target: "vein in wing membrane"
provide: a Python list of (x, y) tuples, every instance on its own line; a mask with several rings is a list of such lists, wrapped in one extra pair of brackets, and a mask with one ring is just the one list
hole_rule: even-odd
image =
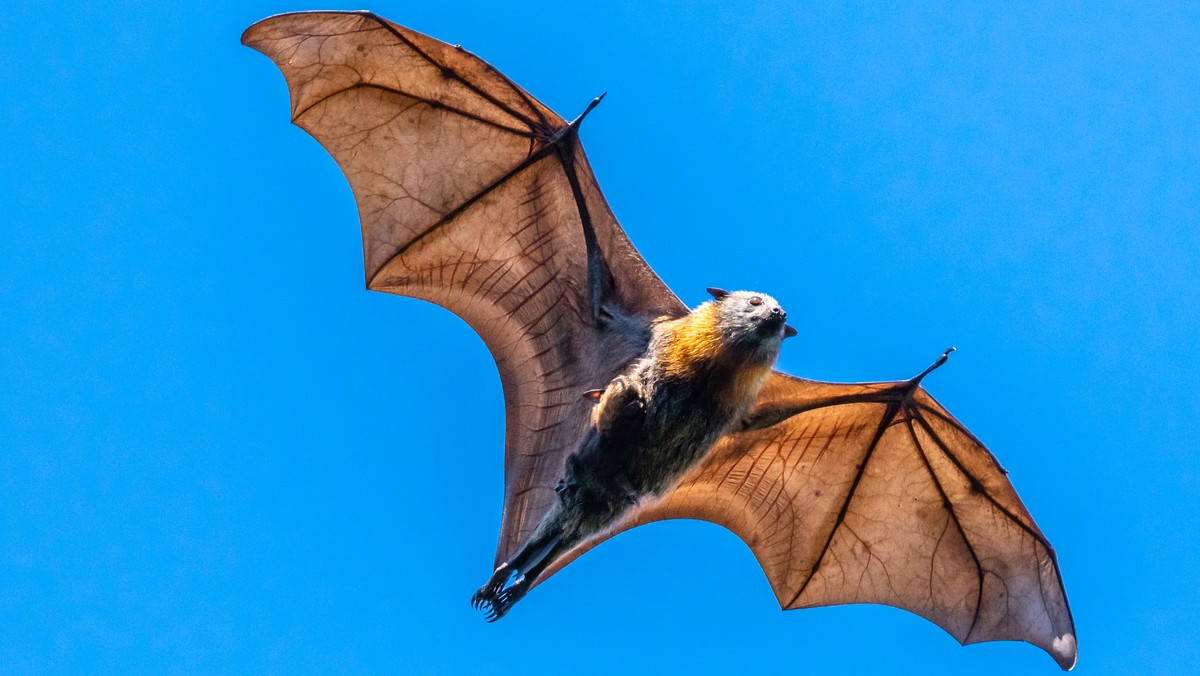
[[(496, 562), (511, 557), (556, 498), (553, 490), (565, 457), (577, 444), (589, 411), (580, 393), (603, 385), (645, 348), (649, 323), (658, 316), (679, 316), (686, 309), (645, 263), (611, 214), (576, 138), (562, 119), (474, 55), (364, 12), (318, 12), (276, 16), (249, 27), (242, 41), (272, 57), (289, 83), (294, 121), (323, 143), (346, 174), (360, 210), (366, 277), (371, 288), (430, 300), (461, 316), (479, 333), (497, 362), (506, 402), (505, 505)], [(728, 527), (750, 545), (783, 608), (849, 603), (884, 603), (919, 613), (964, 642), (1019, 638), (1045, 648), (1065, 669), (1075, 664), (1075, 632), (1054, 553), (989, 451), (913, 381), (854, 385), (818, 383), (776, 373), (756, 403), (758, 425), (727, 435), (662, 499), (642, 501), (615, 529), (575, 548), (546, 571), (539, 582), (605, 538), (639, 524), (670, 518), (700, 518)], [(624, 334), (599, 326), (597, 301), (626, 316)], [(609, 271), (598, 286), (596, 268)]]
[(569, 149), (549, 145), (567, 123), (476, 56), (367, 13), (320, 12), (274, 16), (249, 28), (242, 41), (272, 57), (289, 83), (294, 121), (321, 142), (346, 174), (360, 211), (366, 277), (370, 288), (430, 300), (459, 315), (478, 332), (498, 363), (506, 404), (505, 505), (496, 560), (510, 557), (552, 502), (563, 459), (575, 447), (589, 412), (578, 394), (603, 384), (639, 352), (638, 337), (605, 335), (595, 324), (589, 303), (585, 219), (613, 276), (616, 307), (647, 324), (658, 315), (680, 313), (684, 308), (639, 256), (606, 206), (581, 148), (571, 135)]
[[(359, 203), (363, 228), (365, 268), (369, 281), (390, 258), (428, 236), (467, 205), (499, 186), (504, 178), (525, 165), (530, 149), (529, 140), (462, 116), (445, 113), (404, 95), (377, 89), (353, 87), (315, 105), (296, 121), (328, 149), (343, 169)], [(486, 147), (488, 152), (463, 152), (470, 147)], [(477, 245), (491, 245), (476, 232)], [(502, 227), (494, 229), (497, 237), (505, 235)], [(345, 115), (346, 108), (356, 111), (354, 115)]]
[(700, 518), (729, 528), (750, 546), (784, 609), (853, 603), (878, 603), (906, 609), (935, 622), (962, 643), (996, 640), (1023, 640), (1042, 647), (1066, 669), (1075, 664), (1075, 632), (1055, 555), (992, 455), (929, 395), (911, 383), (837, 385), (803, 380), (776, 373), (756, 404), (779, 422), (761, 429), (729, 434), (663, 499), (642, 504), (613, 530), (573, 550), (546, 573), (545, 578), (608, 537), (641, 524), (672, 518)]
[[(462, 213), (441, 236), (424, 240), (386, 265), (377, 276), (377, 289), (418, 296), (447, 307), (461, 308), (460, 316), (479, 329), (495, 358), (505, 387), (509, 452), (506, 456), (506, 519), (520, 523), (518, 539), (528, 531), (554, 499), (553, 486), (560, 474), (563, 451), (573, 446), (586, 419), (586, 404), (578, 394), (588, 388), (587, 378), (601, 366), (588, 352), (590, 342), (587, 333), (562, 332), (558, 327), (579, 325), (583, 267), (568, 263), (583, 256), (581, 240), (561, 241), (565, 230), (548, 225), (570, 217), (575, 205), (559, 188), (564, 180), (555, 159), (549, 156), (509, 180)], [(474, 233), (497, 222), (512, 223), (509, 232), (481, 248)], [(480, 297), (490, 299), (487, 303), (471, 302)]]

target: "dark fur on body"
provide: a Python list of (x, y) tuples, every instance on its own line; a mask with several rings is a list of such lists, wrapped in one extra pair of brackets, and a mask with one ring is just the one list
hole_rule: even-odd
[(603, 389), (580, 447), (567, 460), (557, 490), (559, 498), (517, 555), (497, 568), (491, 579), (473, 596), (474, 605), (487, 608), (490, 621), (503, 616), (554, 560), (582, 541), (606, 529), (641, 499), (659, 497), (678, 481), (750, 407), (775, 362), (783, 339), (795, 331), (785, 324), (786, 315), (773, 298), (758, 293), (711, 290), (715, 298), (681, 318), (654, 322), (647, 351)]

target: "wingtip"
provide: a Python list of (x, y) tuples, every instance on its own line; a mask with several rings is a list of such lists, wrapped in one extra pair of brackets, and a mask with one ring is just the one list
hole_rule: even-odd
[(243, 31), (240, 40), (243, 45), (261, 51), (254, 43), (258, 38), (253, 34), (264, 30), (267, 24), (288, 18), (317, 15), (356, 15), (374, 18), (382, 21), (381, 17), (369, 10), (312, 10), (280, 13), (268, 16), (252, 24)]
[(252, 43), (254, 39), (252, 35), (266, 19), (263, 19), (247, 27), (240, 36), (240, 43), (245, 46), (253, 48), (255, 47)]
[(260, 33), (267, 29), (268, 25), (282, 19), (299, 14), (303, 14), (306, 12), (291, 12), (287, 13), (281, 13), (268, 16), (255, 22), (245, 29), (241, 36), (241, 44), (266, 54), (263, 50), (256, 45), (260, 38)]
[(1078, 650), (1076, 638), (1074, 633), (1069, 632), (1054, 638), (1048, 651), (1064, 671), (1070, 671), (1077, 665)]
[(241, 35), (241, 44), (261, 52), (262, 50), (257, 47), (254, 43), (258, 41), (259, 33), (266, 29), (267, 25), (284, 17), (300, 14), (299, 12), (290, 12), (271, 15), (257, 21), (246, 28)]

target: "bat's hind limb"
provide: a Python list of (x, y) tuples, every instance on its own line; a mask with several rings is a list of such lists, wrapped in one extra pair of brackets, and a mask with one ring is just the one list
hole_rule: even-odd
[[(557, 488), (559, 500), (543, 518), (526, 543), (514, 556), (497, 567), (488, 581), (472, 596), (472, 606), (486, 611), (486, 621), (493, 622), (504, 616), (532, 587), (547, 568), (587, 536), (599, 532), (610, 524), (632, 504), (637, 501), (637, 494), (625, 478), (618, 476), (600, 480), (586, 469), (585, 450), (568, 457), (564, 479)], [(588, 441), (594, 444), (602, 438), (603, 434), (589, 434)]]
[(472, 607), (485, 611), (486, 620), (491, 623), (501, 618), (526, 594), (544, 570), (567, 548), (561, 530), (555, 528), (534, 537), (513, 558), (497, 567), (489, 579), (472, 597)]
[[(516, 602), (525, 596), (532, 584), (535, 577), (528, 574), (523, 574), (513, 580), (508, 586), (502, 586), (487, 598), (481, 598), (482, 588), (473, 598), (473, 602), (477, 603), (476, 607), (485, 610), (485, 617), (488, 622), (493, 622), (504, 616)], [(490, 590), (495, 588), (490, 581), (485, 587)]]
[(493, 574), (485, 584), (473, 594), (471, 601), (473, 607), (478, 610), (485, 610), (487, 622), (493, 622), (506, 614), (513, 604), (528, 591), (527, 576), (523, 574), (506, 562), (497, 567)]

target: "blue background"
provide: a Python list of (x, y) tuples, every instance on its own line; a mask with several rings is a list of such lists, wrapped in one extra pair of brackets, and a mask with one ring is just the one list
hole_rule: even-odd
[[(1041, 650), (1015, 642), (962, 648), (933, 624), (889, 607), (845, 607), (781, 613), (748, 549), (726, 530), (696, 521), (654, 524), (605, 543), (537, 590), (500, 624), (486, 625), (467, 599), (490, 572), (500, 513), (503, 412), (497, 373), (482, 343), (459, 319), (430, 304), (363, 291), (356, 208), (345, 180), (321, 146), (289, 123), (286, 86), (273, 64), (237, 41), (245, 26), (274, 12), (307, 8), (289, 1), (177, 7), (171, 3), (5, 4), (0, 32), (0, 672), (382, 671), (414, 673), (825, 672), (1052, 673), (1058, 668)], [(784, 302), (801, 334), (787, 343), (779, 368), (806, 377), (845, 381), (907, 378), (951, 344), (960, 349), (926, 386), (993, 449), (1058, 553), (1080, 636), (1079, 673), (1174, 673), (1198, 667), (1200, 472), (1197, 447), (1200, 218), (1200, 14), (1193, 3), (1050, 3), (965, 10), (960, 3), (905, 3), (905, 9), (785, 3), (737, 6), (722, 2), (682, 6), (385, 2), (371, 8), (398, 22), (475, 51), (569, 119), (604, 89), (610, 96), (589, 118), (582, 136), (614, 210), (651, 265), (691, 305), (712, 285), (768, 291)]]

